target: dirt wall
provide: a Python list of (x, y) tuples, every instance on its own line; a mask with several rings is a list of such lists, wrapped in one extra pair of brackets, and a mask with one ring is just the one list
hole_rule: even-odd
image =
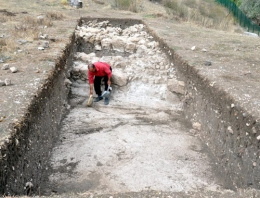
[(71, 43), (67, 44), (66, 48), (63, 53), (62, 57), (57, 58), (55, 67), (49, 74), (45, 82), (34, 96), (29, 106), (26, 114), (18, 121), (9, 127), (10, 132), (10, 136), (1, 147), (0, 159), (0, 194), (10, 195), (11, 194), (30, 194), (34, 192), (37, 194), (41, 194), (41, 190), (46, 182), (47, 178), (49, 158), (53, 144), (58, 134), (59, 125), (67, 109), (67, 99), (69, 90), (65, 85), (64, 80), (68, 77), (69, 73), (68, 71), (72, 63), (72, 58), (75, 48), (74, 39), (75, 39), (73, 34), (71, 37)]
[(230, 95), (215, 85), (208, 79), (201, 75), (197, 69), (191, 66), (177, 54), (160, 38), (150, 29), (151, 34), (159, 41), (161, 47), (169, 57), (178, 71), (179, 78), (185, 81), (186, 89), (185, 97), (183, 97), (185, 118), (191, 122), (191, 124), (196, 122), (201, 124), (201, 130), (197, 133), (210, 149), (212, 153), (215, 157), (218, 163), (219, 170), (228, 178), (232, 180), (234, 187), (241, 188), (251, 187), (259, 189), (260, 185), (260, 161), (259, 157), (260, 153), (259, 149), (260, 145), (257, 133), (260, 129), (259, 118), (252, 116), (239, 102), (234, 100)]

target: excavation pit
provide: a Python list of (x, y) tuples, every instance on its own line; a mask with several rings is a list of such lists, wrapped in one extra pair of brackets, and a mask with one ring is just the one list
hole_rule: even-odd
[[(2, 158), (1, 191), (5, 194), (26, 194), (30, 195), (75, 192), (82, 193), (87, 191), (101, 194), (135, 192), (154, 190), (180, 193), (200, 189), (217, 191), (250, 185), (258, 188), (257, 176), (247, 175), (251, 170), (249, 166), (245, 164), (244, 173), (233, 172), (230, 163), (234, 163), (237, 159), (230, 153), (228, 148), (235, 140), (227, 142), (225, 151), (221, 150), (216, 143), (225, 142), (225, 137), (217, 136), (218, 140), (214, 143), (215, 137), (202, 131), (215, 131), (216, 127), (221, 132), (225, 132), (226, 128), (221, 126), (221, 120), (231, 119), (226, 115), (220, 119), (212, 118), (213, 122), (207, 126), (203, 121), (211, 114), (212, 108), (221, 108), (223, 104), (219, 104), (210, 97), (208, 103), (204, 88), (211, 89), (206, 82), (179, 57), (144, 23), (138, 20), (98, 19), (86, 19), (81, 19), (69, 44), (48, 79), (31, 104), (28, 113), (18, 125), (14, 125), (12, 136), (1, 149)], [(96, 103), (90, 108), (85, 106), (85, 101), (88, 97), (89, 87), (87, 80), (87, 64), (96, 61), (102, 61), (109, 62), (113, 68), (112, 91), (109, 106), (104, 105), (102, 101)], [(225, 156), (219, 159), (219, 153), (230, 156), (232, 162), (224, 163)], [(210, 145), (203, 143), (200, 139), (210, 141)], [(224, 104), (233, 103), (227, 97)], [(236, 121), (232, 120), (229, 126), (235, 126)], [(196, 119), (191, 117), (197, 113)]]

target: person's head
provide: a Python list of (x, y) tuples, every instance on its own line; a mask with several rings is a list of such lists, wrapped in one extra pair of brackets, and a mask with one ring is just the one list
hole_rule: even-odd
[(91, 72), (95, 72), (96, 70), (95, 65), (93, 64), (89, 64), (88, 66), (88, 70)]

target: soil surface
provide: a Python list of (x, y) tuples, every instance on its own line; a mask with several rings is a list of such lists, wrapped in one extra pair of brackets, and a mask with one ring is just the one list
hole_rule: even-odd
[[(141, 104), (132, 103), (123, 98), (131, 98), (124, 95), (125, 90), (119, 90), (113, 95), (109, 108), (99, 103), (91, 109), (83, 107), (76, 107), (64, 121), (61, 137), (65, 137), (64, 145), (86, 145), (88, 151), (71, 148), (71, 152), (78, 152), (75, 158), (68, 155), (64, 156), (67, 152), (58, 147), (53, 152), (62, 158), (54, 157), (60, 165), (60, 169), (66, 163), (64, 174), (59, 174), (65, 184), (72, 182), (73, 184), (64, 188), (54, 188), (59, 192), (64, 193), (74, 189), (74, 184), (79, 188), (83, 186), (86, 190), (85, 182), (92, 178), (91, 188), (95, 188), (96, 192), (82, 192), (77, 194), (53, 195), (55, 197), (84, 197), (103, 196), (94, 194), (104, 190), (106, 197), (203, 197), (207, 196), (220, 197), (255, 197), (258, 192), (253, 190), (233, 192), (219, 188), (222, 184), (216, 179), (210, 165), (212, 162), (203, 151), (203, 144), (189, 132), (190, 128), (183, 123), (178, 116), (178, 109), (173, 109), (174, 119), (171, 125), (159, 120), (157, 115), (169, 117), (168, 104), (164, 101), (157, 101), (155, 105), (160, 104), (160, 109), (145, 105), (145, 102)], [(11, 86), (0, 86), (0, 141), (4, 142), (9, 136), (8, 125), (19, 121), (25, 113), (29, 103), (41, 87), (69, 40), (69, 36), (73, 33), (80, 17), (136, 18), (144, 20), (152, 30), (192, 66), (198, 69), (199, 73), (210, 81), (215, 86), (229, 93), (232, 98), (252, 115), (260, 117), (260, 89), (258, 85), (260, 77), (260, 42), (259, 37), (253, 37), (245, 34), (208, 29), (187, 23), (182, 23), (170, 18), (164, 8), (157, 4), (147, 1), (143, 1), (142, 8), (139, 13), (115, 10), (109, 1), (84, 1), (82, 10), (68, 6), (64, 6), (58, 1), (6, 1), (0, 0), (1, 7), (0, 14), (0, 41), (8, 37), (20, 28), (26, 28), (20, 25), (26, 21), (26, 16), (36, 17), (54, 11), (63, 15), (62, 19), (52, 19), (52, 25), (39, 27), (39, 33), (48, 34), (49, 47), (42, 50), (37, 49), (43, 44), (41, 39), (33, 39), (27, 35), (19, 35), (15, 41), (24, 38), (27, 42), (6, 53), (0, 50), (1, 68), (5, 63), (15, 67), (19, 70), (16, 74), (0, 68), (0, 80), (11, 79)], [(67, 178), (66, 174), (68, 170), (79, 172), (81, 167), (76, 165), (80, 164), (80, 160), (88, 168), (85, 176), (81, 174), (77, 184), (73, 178)], [(145, 184), (136, 182), (136, 175), (144, 175), (148, 172), (153, 172), (154, 175), (147, 175), (145, 180), (150, 182)], [(96, 128), (89, 119), (90, 116), (100, 117), (102, 126)], [(175, 177), (178, 171), (188, 170), (186, 179)], [(168, 185), (169, 180), (181, 181), (183, 185), (175, 186)], [(169, 150), (169, 154), (161, 151), (160, 142), (166, 142), (164, 149)], [(146, 163), (146, 169), (139, 169), (140, 172), (132, 170)], [(110, 181), (101, 185), (98, 180), (103, 177)], [(174, 176), (170, 166), (179, 167)], [(98, 150), (89, 148), (93, 144), (101, 146)], [(74, 132), (66, 134), (67, 130), (74, 126)], [(141, 158), (136, 164), (127, 162)], [(105, 165), (109, 168), (102, 172), (101, 168)], [(85, 123), (90, 125), (88, 131), (84, 127)], [(176, 144), (172, 145), (172, 141), (166, 141), (172, 138)], [(145, 100), (156, 100), (156, 98), (145, 98)], [(133, 192), (143, 190), (145, 194)], [(77, 140), (77, 143), (69, 141), (69, 139)], [(200, 158), (204, 160), (205, 164), (201, 164)], [(194, 190), (207, 186), (200, 191)], [(76, 123), (71, 121), (80, 118)], [(107, 151), (108, 155), (99, 151)], [(120, 174), (121, 170), (128, 174)], [(109, 115), (108, 121), (103, 120)], [(212, 63), (206, 66), (206, 61)], [(133, 93), (133, 90), (129, 89), (129, 93)], [(101, 138), (106, 141), (100, 143)], [(164, 182), (168, 184), (160, 187)], [(152, 190), (150, 186), (156, 186)], [(126, 182), (124, 177), (129, 178)], [(175, 193), (170, 192), (173, 188)], [(91, 157), (89, 162), (87, 157)], [(126, 117), (122, 118), (123, 113)], [(104, 124), (108, 129), (104, 128)]]

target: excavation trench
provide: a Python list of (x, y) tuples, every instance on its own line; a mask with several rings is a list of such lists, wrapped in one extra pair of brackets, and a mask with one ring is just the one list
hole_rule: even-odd
[[(148, 190), (175, 192), (197, 191), (199, 189), (206, 189), (214, 191), (237, 187), (245, 187), (249, 183), (257, 188), (258, 176), (247, 175), (251, 170), (247, 164), (240, 163), (240, 167), (244, 172), (238, 174), (231, 164), (237, 162), (237, 157), (231, 153), (229, 149), (237, 149), (232, 142), (237, 141), (229, 139), (229, 143), (225, 141), (226, 136), (217, 136), (212, 132), (226, 133), (226, 128), (222, 127), (221, 120), (230, 119), (229, 115), (222, 114), (218, 117), (212, 115), (213, 109), (221, 109), (223, 105), (231, 103), (227, 97), (222, 104), (216, 102), (218, 95), (214, 99), (204, 88), (211, 89), (204, 80), (177, 55), (141, 21), (135, 20), (103, 19), (90, 19), (86, 18), (81, 20), (72, 37), (71, 41), (46, 84), (30, 107), (28, 114), (24, 119), (22, 125), (13, 127), (14, 134), (11, 142), (6, 143), (5, 149), (1, 149), (2, 154), (1, 165), (1, 192), (7, 194), (42, 194), (76, 192), (114, 193), (137, 192)], [(113, 69), (112, 88), (109, 105), (104, 105), (103, 101), (96, 103), (91, 107), (86, 107), (86, 100), (89, 95), (89, 87), (87, 73), (87, 64), (97, 61), (102, 61), (110, 63)], [(232, 120), (229, 125), (234, 126), (237, 120)], [(255, 151), (248, 149), (249, 156)], [(225, 162), (226, 157), (233, 162)], [(222, 98), (224, 93), (219, 91)]]

